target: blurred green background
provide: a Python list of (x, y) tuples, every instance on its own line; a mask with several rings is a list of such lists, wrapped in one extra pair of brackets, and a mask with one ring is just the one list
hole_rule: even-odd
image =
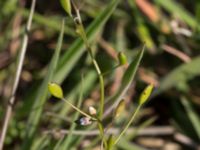
[[(122, 0), (113, 5), (110, 0), (74, 0), (79, 8), (83, 23), (88, 32), (88, 37), (92, 45), (97, 60), (103, 72), (108, 70), (115, 66), (117, 62), (116, 58), (119, 51), (123, 51), (127, 55), (129, 62), (134, 59), (135, 54), (142, 49), (142, 45), (146, 43), (146, 51), (142, 60), (135, 79), (125, 96), (127, 109), (119, 120), (115, 124), (116, 129), (121, 128), (134, 109), (139, 95), (146, 85), (151, 83), (155, 85), (155, 89), (150, 100), (141, 111), (134, 124), (130, 127), (130, 131), (120, 141), (115, 148), (120, 150), (147, 149), (175, 150), (186, 149), (198, 149), (200, 145), (200, 57), (200, 1), (174, 0)], [(47, 76), (48, 66), (56, 48), (57, 41), (61, 28), (62, 17), (66, 18), (63, 43), (60, 57), (58, 61), (58, 65), (52, 80), (62, 85), (66, 98), (76, 105), (80, 94), (81, 75), (84, 75), (83, 101), (81, 104), (82, 109), (86, 111), (90, 105), (98, 108), (99, 93), (98, 78), (85, 49), (83, 44), (76, 34), (74, 23), (67, 15), (58, 1), (51, 0), (47, 1), (41, 1), (37, 0), (32, 26), (29, 36), (29, 41), (18, 89), (12, 118), (10, 122), (4, 149), (9, 150), (16, 150), (21, 149), (25, 140), (27, 122), (34, 113), (31, 114), (32, 108), (36, 102), (38, 93), (43, 94), (41, 86), (43, 79)], [(8, 100), (10, 96), (15, 72), (17, 59), (22, 43), (22, 39), (30, 10), (31, 0), (0, 0), (0, 97), (1, 101), (0, 110), (0, 124), (2, 124)], [(47, 98), (42, 104), (37, 128), (31, 141), (31, 149), (35, 150), (44, 149), (46, 150), (57, 149), (56, 145), (62, 145), (62, 138), (68, 135), (61, 132), (68, 130), (72, 124), (76, 129), (86, 131), (83, 133), (91, 133), (87, 127), (74, 126), (74, 111), (68, 106), (59, 101), (54, 98)], [(100, 141), (97, 135), (82, 135), (72, 134), (67, 141), (67, 149), (99, 149)], [(120, 85), (122, 75), (126, 67), (120, 67), (105, 76), (105, 81), (106, 97), (112, 96), (116, 91)]]

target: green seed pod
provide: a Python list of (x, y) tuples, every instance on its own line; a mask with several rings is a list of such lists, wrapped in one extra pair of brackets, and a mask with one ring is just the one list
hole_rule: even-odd
[(141, 105), (145, 103), (151, 94), (153, 89), (153, 85), (151, 84), (147, 86), (141, 94), (139, 100), (139, 105)]
[(55, 83), (49, 83), (48, 85), (48, 89), (49, 91), (54, 97), (62, 99), (63, 97), (63, 92), (61, 87), (59, 87), (61, 86)]
[(121, 65), (125, 65), (127, 62), (127, 57), (126, 56), (123, 52), (119, 52), (118, 55), (119, 64)]
[(60, 2), (65, 11), (70, 15), (68, 16), (72, 16), (71, 11), (71, 4), (70, 0), (60, 0)]
[(114, 113), (114, 118), (116, 118), (124, 111), (125, 107), (125, 103), (124, 99), (122, 99), (117, 106)]
[(107, 141), (107, 146), (108, 144), (107, 149), (107, 150), (111, 150), (114, 144), (114, 139), (113, 135), (110, 135)]

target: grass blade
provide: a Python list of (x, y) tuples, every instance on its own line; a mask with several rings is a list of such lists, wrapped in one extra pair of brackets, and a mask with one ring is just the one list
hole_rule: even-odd
[(199, 127), (200, 123), (200, 119), (195, 111), (192, 107), (188, 99), (185, 98), (187, 97), (183, 97), (182, 96), (181, 101), (186, 111), (190, 121), (191, 121), (194, 128), (199, 139), (200, 141), (200, 125)]
[(105, 114), (103, 115), (105, 115), (109, 114), (112, 110), (112, 109), (116, 107), (116, 106), (122, 98), (123, 96), (130, 86), (133, 80), (140, 63), (141, 60), (145, 49), (145, 45), (141, 51), (139, 51), (139, 52), (131, 63), (128, 68), (124, 74), (124, 76), (123, 76), (121, 85), (119, 89), (116, 93), (112, 98), (108, 100), (108, 102), (107, 106), (109, 106), (109, 108), (107, 108)]
[(48, 84), (51, 81), (57, 65), (57, 63), (59, 56), (63, 39), (64, 29), (64, 21), (63, 21), (61, 30), (59, 38), (57, 44), (56, 50), (51, 61), (47, 75), (42, 84), (37, 94), (36, 98), (29, 116), (29, 118), (27, 126), (26, 134), (23, 147), (22, 149), (30, 149), (34, 136), (36, 132), (37, 127), (39, 123), (43, 108), (43, 106), (47, 98), (48, 92), (48, 88), (47, 90)]
[(188, 25), (194, 29), (200, 29), (200, 27), (198, 23), (195, 19), (195, 17), (194, 17), (186, 10), (182, 7), (176, 2), (172, 0), (168, 0), (167, 3), (165, 1), (161, 0), (156, 0), (156, 2), (167, 10), (171, 13), (176, 15), (177, 16), (181, 19), (185, 21)]
[[(60, 58), (58, 62), (58, 66), (56, 70), (55, 74), (53, 78), (53, 81), (57, 81), (55, 82), (60, 83), (68, 76), (69, 73), (76, 64), (76, 63), (84, 52), (85, 52), (84, 48), (86, 47), (81, 39), (77, 39), (65, 53)], [(90, 41), (96, 36), (98, 32), (100, 32), (103, 26), (109, 18), (114, 11), (119, 2), (119, 0), (112, 0), (104, 10), (105, 11), (102, 11), (92, 23), (87, 30), (87, 36)], [(39, 88), (36, 86), (37, 87), (29, 92), (31, 96), (26, 97), (25, 99), (26, 102), (23, 108), (20, 108), (24, 110), (22, 111), (21, 112), (27, 111), (27, 105), (30, 106), (32, 105), (32, 100), (36, 95), (35, 89), (37, 89)], [(36, 16), (37, 20), (39, 16)], [(44, 22), (45, 22), (45, 20), (41, 20)], [(66, 112), (65, 109), (64, 112)]]
[[(59, 83), (63, 81), (76, 63), (84, 52), (85, 52), (84, 47), (85, 49), (85, 46), (82, 40), (79, 37), (72, 45), (63, 55), (60, 59), (59, 63), (58, 64), (58, 68), (54, 77), (54, 80), (58, 82)], [(87, 30), (87, 37), (89, 41), (90, 41), (95, 38), (95, 37), (100, 30), (101, 30), (103, 26), (109, 18), (114, 11), (119, 2), (119, 0), (112, 0), (104, 10), (103, 12), (99, 14), (89, 27)]]
[[(70, 145), (69, 145), (72, 139), (72, 133), (74, 130), (76, 126), (76, 125), (77, 124), (73, 123), (70, 128), (70, 131), (68, 135), (64, 140), (61, 148), (59, 149), (61, 150), (65, 150), (70, 148)], [(81, 105), (83, 100), (83, 87), (84, 83), (83, 82), (83, 78), (81, 81), (80, 94), (77, 106), (79, 109)], [(77, 120), (79, 114), (78, 110), (74, 115), (73, 120)]]

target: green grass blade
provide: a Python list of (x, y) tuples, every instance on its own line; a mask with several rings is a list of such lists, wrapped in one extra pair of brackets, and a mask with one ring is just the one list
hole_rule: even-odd
[(58, 59), (62, 44), (64, 31), (64, 21), (63, 21), (61, 30), (59, 38), (57, 44), (56, 50), (50, 63), (49, 69), (47, 75), (44, 80), (38, 92), (32, 108), (30, 113), (28, 122), (27, 126), (26, 135), (24, 140), (24, 144), (22, 149), (26, 150), (30, 148), (32, 144), (35, 133), (36, 133), (37, 127), (39, 123), (43, 108), (43, 106), (47, 99), (48, 91), (47, 86), (48, 88), (48, 83), (51, 81), (56, 68)]
[(184, 21), (191, 27), (194, 29), (198, 28), (199, 30), (200, 28), (200, 26), (197, 21), (196, 21), (194, 16), (193, 16), (186, 10), (182, 7), (178, 3), (173, 0), (167, 0), (167, 2), (162, 0), (156, 0), (156, 2), (168, 11), (173, 14), (174, 14)]
[[(54, 81), (55, 80), (59, 83), (63, 81), (76, 63), (84, 52), (85, 52), (85, 46), (82, 40), (81, 39), (77, 39), (72, 45), (63, 55), (60, 59), (59, 63), (58, 64), (58, 68), (54, 77)], [(92, 23), (87, 30), (87, 37), (90, 42), (93, 38), (94, 39), (98, 32), (100, 32), (100, 31), (106, 22), (114, 11), (119, 2), (119, 0), (112, 0), (108, 5), (96, 18)]]
[[(35, 13), (33, 17), (33, 21), (34, 19), (35, 23), (40, 24), (47, 27), (59, 32), (60, 31), (60, 27), (58, 23), (58, 22), (60, 18), (56, 19), (58, 18), (50, 17), (51, 16), (46, 17), (42, 15), (38, 14), (40, 13)], [(68, 27), (69, 28), (65, 28), (64, 30), (64, 33), (68, 35), (75, 36), (75, 34), (73, 30)], [(17, 11), (21, 10), (21, 12), (24, 17), (28, 17), (29, 11), (30, 10), (24, 9), (20, 9)]]
[(141, 51), (139, 51), (139, 52), (129, 66), (124, 74), (123, 78), (122, 79), (121, 85), (119, 89), (113, 97), (109, 100), (108, 101), (107, 107), (108, 106), (110, 107), (106, 109), (105, 115), (106, 115), (112, 111), (112, 109), (116, 107), (116, 106), (122, 98), (123, 96), (130, 86), (133, 80), (135, 75), (138, 68), (143, 55), (144, 53), (145, 47), (145, 45)]
[[(97, 76), (95, 71), (88, 71), (86, 75), (84, 77), (84, 84), (85, 82), (83, 92), (84, 95), (88, 95), (88, 94), (93, 88), (93, 84), (94, 86), (96, 79), (97, 81)], [(74, 88), (70, 94), (69, 92), (67, 96), (64, 96), (70, 101), (68, 102), (74, 103), (77, 98), (76, 98), (80, 90), (80, 88), (79, 88), (81, 83), (79, 84), (77, 84)], [(69, 105), (65, 104), (63, 104), (62, 107), (58, 113), (62, 116), (65, 116), (68, 111), (69, 111), (71, 107)]]
[[(74, 130), (76, 126), (76, 125), (77, 124), (73, 123), (70, 128), (70, 131), (66, 138), (64, 140), (61, 148), (59, 149), (61, 150), (65, 150), (70, 148), (70, 143), (72, 139), (72, 135), (73, 137), (72, 133)], [(77, 107), (80, 108), (83, 100), (83, 87), (84, 83), (83, 82), (83, 78), (81, 81), (80, 94), (78, 102)], [(78, 119), (78, 115), (81, 114), (77, 111), (74, 115), (73, 120), (77, 120)]]
[(45, 134), (39, 137), (35, 140), (34, 141), (34, 142), (30, 150), (40, 150), (44, 149), (44, 147), (48, 145), (50, 142), (50, 137), (49, 139), (47, 134)]
[(195, 76), (199, 75), (200, 71), (199, 67), (200, 61), (200, 57), (196, 57), (190, 62), (186, 64), (184, 64), (176, 68), (167, 75), (161, 80), (160, 85), (158, 90), (154, 92), (152, 96), (155, 96), (173, 87), (175, 87), (179, 84), (184, 82), (184, 83), (190, 79), (194, 78)]
[(188, 99), (185, 98), (187, 97), (183, 97), (182, 96), (181, 101), (184, 107), (191, 122), (194, 128), (199, 139), (200, 141), (200, 125), (199, 127), (200, 123), (200, 119), (196, 112), (195, 111), (192, 107)]
[[(86, 47), (81, 39), (77, 39), (71, 46), (63, 55), (59, 60), (57, 70), (56, 68), (56, 72), (53, 78), (53, 81), (56, 81), (57, 83), (61, 83), (67, 76), (76, 64), (76, 63), (84, 52), (85, 52), (84, 48)], [(112, 14), (114, 11), (116, 7), (119, 2), (119, 0), (112, 0), (104, 10), (105, 11), (102, 11), (92, 23), (87, 30), (87, 34), (88, 40), (92, 40), (97, 34), (99, 32), (100, 32), (103, 26)], [(38, 89), (37, 85), (36, 88), (30, 91), (28, 95), (30, 95), (25, 98), (26, 100), (26, 104), (32, 105), (32, 103), (30, 99), (32, 99), (35, 97), (36, 93), (35, 89), (39, 90)], [(28, 105), (24, 105), (24, 106), (22, 109), (24, 110), (20, 112), (28, 111), (27, 106)], [(37, 16), (37, 20), (39, 17), (40, 16)], [(42, 22), (44, 21), (43, 19)]]
[(122, 138), (118, 144), (117, 143), (117, 147), (121, 148), (119, 149), (128, 150), (143, 150), (145, 149), (141, 147), (123, 138)]

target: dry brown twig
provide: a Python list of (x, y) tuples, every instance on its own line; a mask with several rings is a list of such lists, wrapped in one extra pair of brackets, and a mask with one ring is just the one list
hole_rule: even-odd
[(178, 50), (171, 46), (165, 44), (165, 45), (162, 46), (162, 49), (171, 54), (175, 56), (183, 61), (187, 63), (191, 61), (191, 58), (187, 55), (179, 50)]

